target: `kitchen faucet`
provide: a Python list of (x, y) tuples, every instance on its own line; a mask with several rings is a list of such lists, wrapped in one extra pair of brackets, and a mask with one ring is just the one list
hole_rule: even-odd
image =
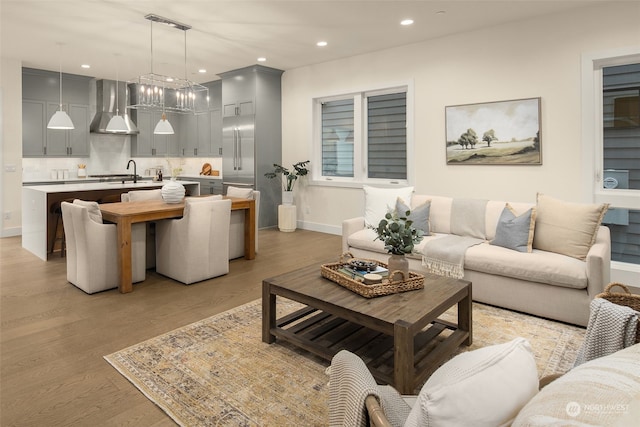
[(132, 162), (133, 162), (134, 167), (133, 180), (134, 183), (137, 183), (137, 167), (136, 162), (132, 159), (128, 161), (127, 166), (127, 170), (129, 170), (129, 167)]

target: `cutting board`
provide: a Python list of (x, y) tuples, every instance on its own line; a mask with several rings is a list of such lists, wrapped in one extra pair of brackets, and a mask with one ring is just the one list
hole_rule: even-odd
[(212, 171), (212, 167), (210, 163), (204, 163), (204, 164), (200, 173), (200, 175), (203, 175), (210, 176)]

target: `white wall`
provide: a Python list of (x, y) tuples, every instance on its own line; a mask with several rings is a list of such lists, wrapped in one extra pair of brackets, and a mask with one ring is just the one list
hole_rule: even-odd
[[(1, 92), (0, 103), (0, 133), (2, 154), (0, 158), (1, 167), (0, 176), (0, 183), (2, 190), (0, 206), (0, 219), (2, 226), (0, 230), (0, 237), (19, 235), (21, 231), (21, 187), (22, 177), (21, 173), (22, 165), (22, 88), (21, 65), (20, 61), (2, 58), (0, 77)], [(6, 212), (10, 215), (10, 219), (5, 219)], [(15, 168), (11, 173), (6, 169)]]
[[(581, 130), (580, 66), (582, 53), (635, 45), (640, 41), (640, 32), (637, 21), (639, 4), (631, 3), (590, 6), (565, 13), (501, 26), (317, 65), (286, 71), (283, 76), (283, 161), (284, 165), (311, 158), (311, 98), (413, 80), (414, 87), (416, 187), (417, 193), (534, 202), (537, 191), (570, 201), (585, 202), (582, 181)], [(539, 166), (496, 166), (446, 165), (444, 107), (450, 105), (542, 97), (542, 144), (543, 164)], [(303, 185), (296, 190), (299, 224), (304, 228), (339, 233), (342, 219), (361, 215), (363, 208), (363, 190)]]

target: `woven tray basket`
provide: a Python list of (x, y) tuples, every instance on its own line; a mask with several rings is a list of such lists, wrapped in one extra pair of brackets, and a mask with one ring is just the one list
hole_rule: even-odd
[[(399, 271), (389, 272), (389, 278), (402, 277), (402, 280), (383, 279), (382, 283), (369, 285), (348, 277), (337, 271), (349, 263), (349, 258), (353, 259), (352, 253), (345, 253), (340, 257), (340, 261), (335, 263), (323, 264), (321, 267), (321, 275), (326, 278), (364, 297), (370, 298), (425, 288), (424, 287), (424, 276), (410, 271), (407, 279), (403, 272)], [(387, 264), (374, 260), (365, 259), (364, 261), (373, 262), (382, 267), (387, 268)]]
[[(612, 282), (606, 286), (603, 293), (596, 295), (596, 298), (602, 298), (616, 304), (629, 307), (640, 313), (640, 295), (631, 294), (628, 288), (623, 284), (616, 282)], [(640, 318), (636, 333), (636, 343), (640, 343)], [(617, 286), (620, 287), (625, 292), (611, 292), (611, 289)]]

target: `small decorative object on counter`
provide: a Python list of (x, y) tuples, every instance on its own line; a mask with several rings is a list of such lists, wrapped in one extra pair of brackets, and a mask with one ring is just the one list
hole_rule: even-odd
[(86, 168), (86, 164), (78, 164), (78, 168), (77, 173), (78, 178), (85, 178), (87, 177)]
[(162, 197), (165, 202), (170, 204), (179, 203), (182, 201), (185, 195), (185, 190), (184, 186), (176, 181), (175, 178), (171, 178), (171, 180), (164, 185), (161, 190)]
[(204, 163), (204, 164), (200, 173), (200, 175), (206, 176), (210, 176), (212, 171), (212, 167), (210, 163)]

